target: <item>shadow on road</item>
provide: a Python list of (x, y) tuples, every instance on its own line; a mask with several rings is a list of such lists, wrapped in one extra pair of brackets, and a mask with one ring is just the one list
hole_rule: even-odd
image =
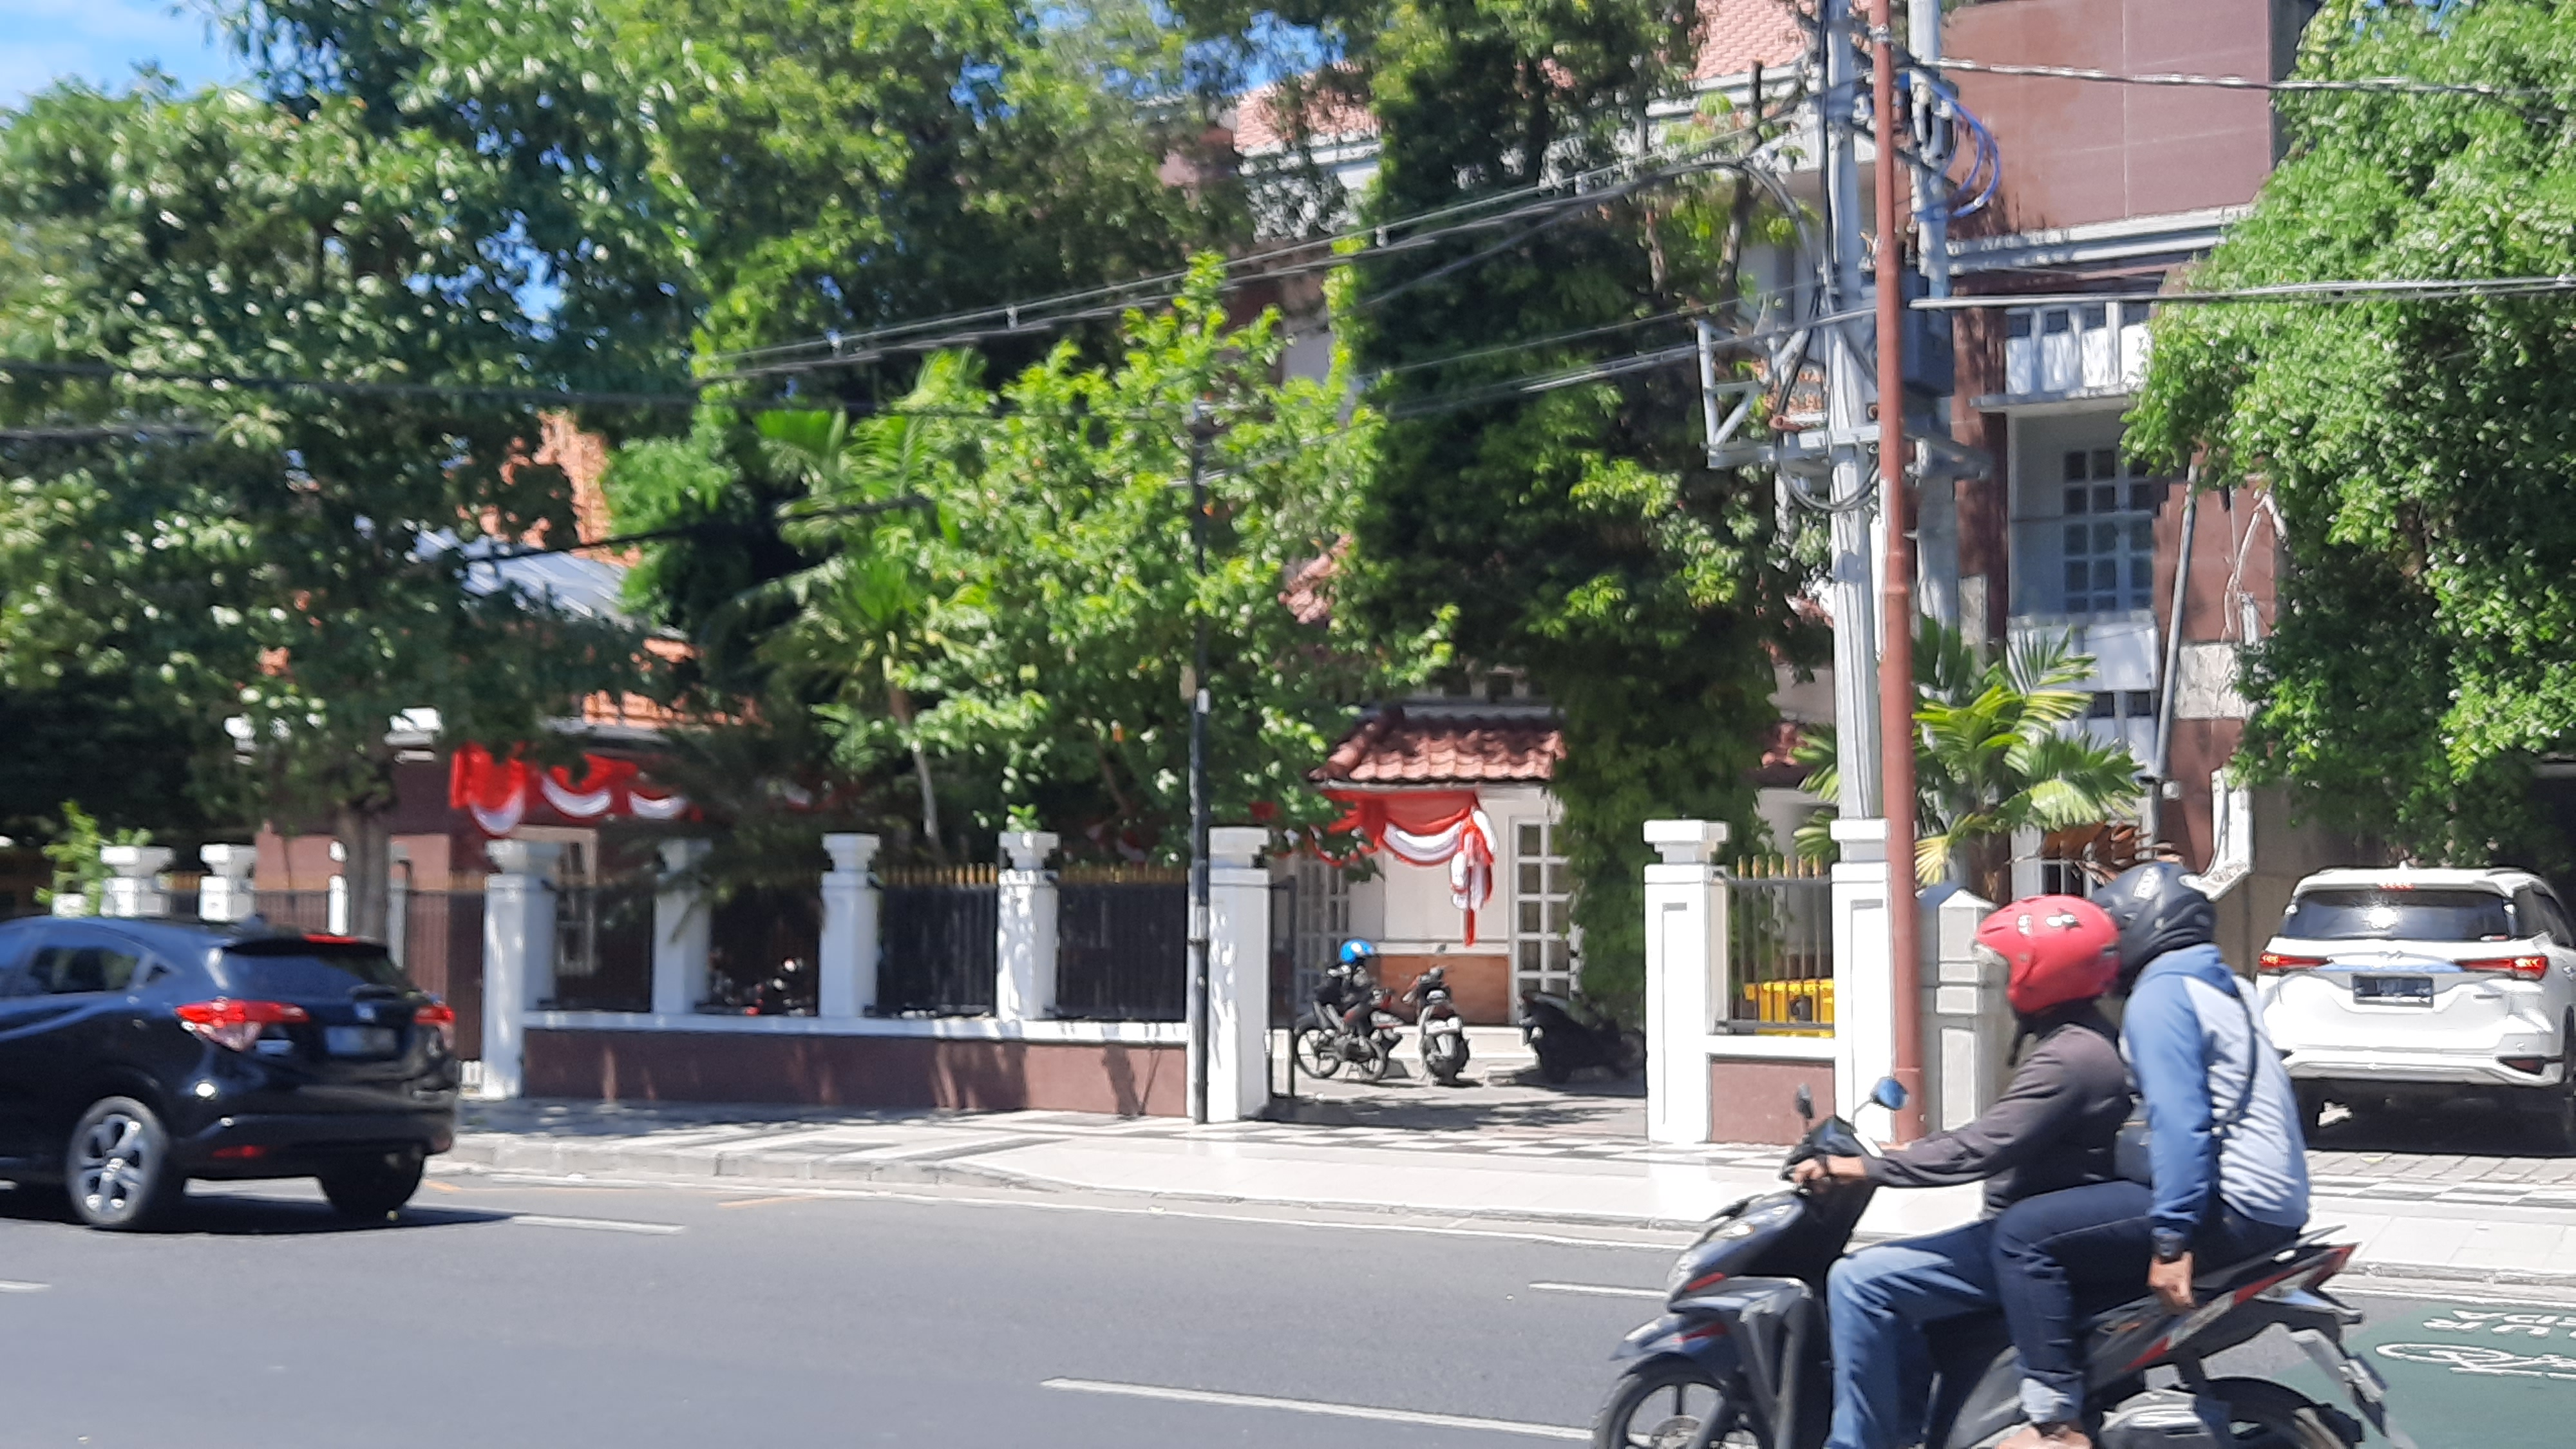
[(2555, 1142), (2539, 1123), (2471, 1094), (2430, 1108), (2368, 1108), (2338, 1116), (2330, 1106), (2326, 1123), (2310, 1137), (2310, 1148), (2327, 1152), (2562, 1159), (2576, 1155), (2563, 1144)]
[(1523, 1135), (1566, 1135), (1643, 1138), (1645, 1087), (1640, 1079), (1613, 1079), (1589, 1072), (1561, 1085), (1544, 1085), (1535, 1068), (1481, 1074), (1471, 1065), (1473, 1084), (1447, 1089), (1422, 1080), (1418, 1063), (1402, 1063), (1407, 1075), (1374, 1085), (1300, 1077), (1297, 1100), (1274, 1100), (1271, 1119), (1298, 1123), (1460, 1131), (1489, 1129)]
[[(508, 1213), (411, 1205), (389, 1220), (370, 1222), (342, 1217), (322, 1201), (263, 1196), (233, 1190), (205, 1191), (193, 1191), (154, 1236), (261, 1236), (354, 1233), (506, 1222), (512, 1215)], [(61, 1189), (33, 1184), (0, 1191), (0, 1221), (76, 1223)]]

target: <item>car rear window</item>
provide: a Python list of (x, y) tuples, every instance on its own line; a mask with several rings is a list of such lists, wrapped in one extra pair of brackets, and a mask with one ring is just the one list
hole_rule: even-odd
[(2473, 889), (2414, 889), (2338, 888), (2311, 890), (2296, 898), (2285, 918), (2281, 934), (2301, 940), (2374, 940), (2495, 941), (2513, 939), (2517, 934), (2505, 896)]
[(413, 985), (381, 944), (351, 940), (288, 937), (237, 942), (226, 946), (215, 968), (221, 990), (245, 997), (347, 996), (356, 988), (367, 987), (409, 991)]

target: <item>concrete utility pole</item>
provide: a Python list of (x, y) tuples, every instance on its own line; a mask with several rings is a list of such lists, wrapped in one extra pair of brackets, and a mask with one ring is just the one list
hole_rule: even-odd
[[(1832, 452), (1830, 531), (1832, 544), (1830, 607), (1833, 620), (1839, 814), (1846, 819), (1875, 818), (1880, 812), (1878, 700), (1870, 683), (1877, 665), (1872, 590), (1870, 484), (1860, 440), (1866, 424), (1865, 370), (1852, 323), (1836, 323), (1826, 330), (1826, 432)], [(1825, 93), (1819, 107), (1831, 264), (1827, 277), (1829, 314), (1855, 311), (1864, 293), (1860, 191), (1853, 120), (1858, 88), (1858, 54), (1851, 0), (1823, 0)]]
[(1904, 432), (1903, 221), (1896, 140), (1900, 133), (1891, 0), (1873, 0), (1874, 177), (1876, 184), (1879, 477), (1886, 547), (1881, 589), (1882, 646), (1878, 663), (1886, 831), (1895, 1075), (1907, 1093), (1907, 1105), (1897, 1113), (1897, 1140), (1919, 1139), (1924, 1127), (1919, 978), (1919, 912), (1914, 863), (1915, 741), (1911, 638), (1914, 622), (1912, 511), (1905, 469), (1908, 450)]

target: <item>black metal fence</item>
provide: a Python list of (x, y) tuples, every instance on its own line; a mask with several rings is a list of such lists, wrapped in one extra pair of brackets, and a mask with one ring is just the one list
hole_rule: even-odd
[(1188, 876), (1186, 870), (1139, 866), (1068, 867), (1058, 876), (1056, 1015), (1076, 1019), (1166, 1021), (1185, 1020), (1187, 1009)]
[(316, 890), (259, 890), (254, 893), (254, 911), (272, 927), (288, 930), (326, 933), (330, 928), (330, 892), (326, 889)]
[(1821, 863), (1772, 858), (1740, 861), (1729, 880), (1730, 901), (1726, 999), (1718, 1005), (1717, 1030), (1738, 1034), (1832, 1036), (1835, 1017), (1830, 879)]
[(881, 947), (876, 1010), (879, 1014), (975, 1015), (992, 1013), (996, 1004), (998, 907), (996, 866), (974, 865), (961, 867), (893, 868), (881, 872)]
[(485, 898), (478, 878), (463, 877), (445, 889), (406, 889), (404, 896), (403, 965), (415, 984), (438, 997), (455, 1011), (455, 1050), (462, 1060), (479, 1061), (483, 1015), (484, 921)]
[(711, 999), (701, 1009), (716, 1013), (772, 1015), (813, 1015), (818, 1008), (820, 904), (819, 879), (806, 889), (746, 889), (738, 892), (711, 913), (709, 972)]
[(559, 1009), (639, 1012), (651, 1009), (654, 891), (650, 883), (610, 882), (557, 887), (553, 1006)]

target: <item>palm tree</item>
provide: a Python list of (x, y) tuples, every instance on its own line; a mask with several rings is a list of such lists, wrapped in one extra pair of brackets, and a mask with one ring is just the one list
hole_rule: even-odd
[[(1991, 659), (1970, 646), (1959, 632), (1929, 619), (1921, 622), (1914, 654), (1916, 678), (1917, 877), (1927, 885), (1950, 873), (1954, 859), (1965, 866), (1972, 888), (1993, 901), (2008, 894), (2009, 841), (2019, 829), (2057, 830), (2109, 821), (2133, 812), (2140, 796), (2137, 763), (2125, 746), (2101, 743), (2062, 727), (2084, 716), (2092, 695), (2080, 687), (2094, 672), (2094, 658), (2075, 652), (2070, 635), (2025, 637)], [(1811, 768), (1807, 788), (1831, 801), (1840, 798), (1832, 731), (1823, 729), (1801, 743), (1794, 758)], [(1834, 851), (1822, 812), (1799, 829), (1796, 846), (1803, 856), (1826, 858)]]
[[(909, 681), (920, 656), (933, 587), (924, 564), (933, 543), (955, 541), (939, 512), (921, 497), (948, 438), (936, 423), (942, 409), (974, 395), (973, 363), (945, 353), (926, 364), (920, 384), (901, 410), (855, 421), (845, 412), (769, 412), (756, 423), (774, 458), (803, 477), (808, 495), (781, 514), (788, 540), (823, 555), (818, 562), (760, 587), (758, 597), (792, 603), (795, 619), (764, 645), (764, 653), (791, 677), (823, 682), (834, 697), (820, 712), (839, 723), (845, 752), (882, 734), (908, 754), (917, 788), (923, 841), (935, 859), (945, 859), (937, 789)], [(870, 730), (868, 717), (881, 707), (888, 730)]]

